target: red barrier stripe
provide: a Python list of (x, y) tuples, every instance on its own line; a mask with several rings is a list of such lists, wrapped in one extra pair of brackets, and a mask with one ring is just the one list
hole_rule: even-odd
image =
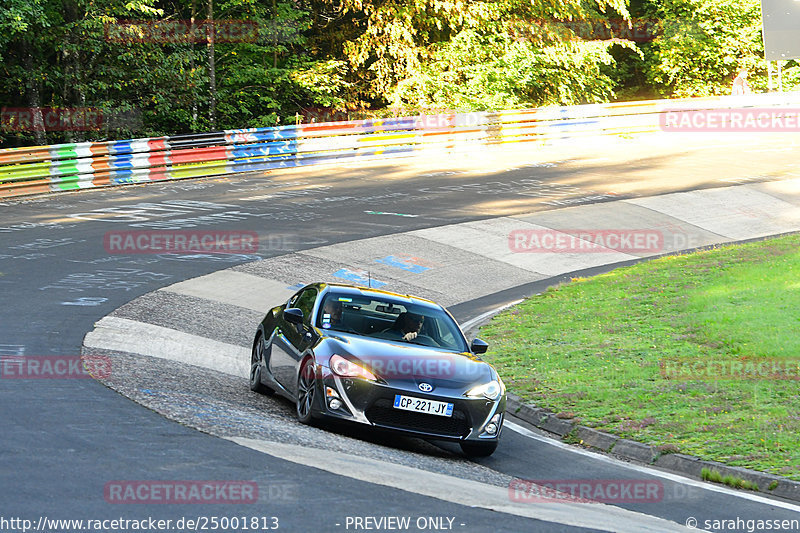
[(476, 133), (486, 131), (487, 127), (477, 127), (475, 128), (466, 129), (450, 130), (426, 131), (421, 132), (421, 136), (425, 137), (432, 136), (442, 135), (449, 136), (455, 136), (467, 133)]
[(358, 133), (362, 126), (360, 125), (344, 125), (332, 123), (331, 125), (327, 125), (303, 126), (297, 138), (298, 140), (304, 137), (313, 137), (335, 135), (340, 133), (345, 134)]
[(211, 147), (204, 148), (177, 150), (171, 151), (170, 158), (173, 164), (200, 162), (210, 162), (216, 160), (223, 160), (227, 159), (227, 149), (224, 147)]
[(169, 160), (170, 152), (156, 152), (148, 155), (148, 162), (151, 167), (155, 166), (164, 165), (168, 165), (170, 161)]
[(358, 128), (364, 125), (363, 121), (352, 121), (348, 122), (329, 122), (314, 124), (305, 124), (297, 131), (300, 133), (315, 131), (323, 131), (335, 129), (342, 129), (349, 130)]
[(163, 138), (158, 138), (150, 140), (147, 142), (150, 151), (159, 151), (168, 150), (167, 141)]
[(167, 167), (161, 167), (150, 170), (149, 177), (151, 181), (160, 181), (172, 179), (172, 178)]

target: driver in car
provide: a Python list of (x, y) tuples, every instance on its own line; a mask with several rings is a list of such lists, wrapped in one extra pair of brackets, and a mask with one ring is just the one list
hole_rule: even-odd
[(421, 329), (425, 317), (412, 313), (405, 312), (398, 315), (393, 326), (384, 332), (398, 336), (398, 340), (412, 341), (417, 337)]
[(343, 310), (341, 302), (333, 299), (328, 299), (325, 303), (322, 311), (321, 328), (327, 329), (341, 325), (342, 321), (342, 314)]

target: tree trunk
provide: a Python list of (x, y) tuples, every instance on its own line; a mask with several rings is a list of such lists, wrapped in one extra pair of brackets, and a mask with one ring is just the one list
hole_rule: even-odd
[[(64, 78), (63, 78), (61, 99), (62, 105), (70, 101), (70, 95), (69, 91), (72, 87), (72, 83), (70, 83), (69, 76), (70, 69), (69, 65), (70, 63), (66, 46), (61, 51), (61, 67), (64, 73)], [(74, 138), (71, 131), (68, 128), (67, 131), (63, 132), (65, 142), (70, 143), (74, 142)]]
[(193, 133), (198, 131), (198, 113), (197, 90), (195, 83), (196, 69), (195, 57), (196, 49), (195, 45), (196, 19), (196, 0), (192, 0), (191, 7), (190, 32), (190, 37), (188, 45), (190, 49), (190, 72), (191, 80), (190, 84), (191, 90), (191, 114), (192, 118), (191, 129)]
[(28, 104), (31, 112), (32, 120), (32, 128), (34, 135), (36, 145), (46, 145), (46, 132), (41, 107), (39, 87), (39, 81), (36, 76), (36, 70), (33, 65), (33, 58), (29, 49), (24, 52), (24, 61), (26, 70), (28, 75), (27, 82)]
[(210, 92), (209, 105), (209, 118), (211, 130), (216, 130), (216, 100), (217, 96), (215, 74), (215, 53), (214, 42), (215, 34), (213, 11), (213, 0), (208, 0), (208, 10), (207, 43), (208, 55), (209, 77), (209, 88)]
[[(83, 75), (83, 69), (84, 63), (81, 61), (80, 52), (75, 52), (72, 57), (74, 65), (75, 95), (75, 108), (71, 111), (86, 114), (86, 96)], [(86, 132), (78, 126), (79, 122), (73, 122), (74, 130), (74, 137), (77, 142), (84, 142), (86, 139)], [(95, 132), (94, 135), (96, 135), (100, 132)], [(87, 123), (84, 127), (89, 127)]]

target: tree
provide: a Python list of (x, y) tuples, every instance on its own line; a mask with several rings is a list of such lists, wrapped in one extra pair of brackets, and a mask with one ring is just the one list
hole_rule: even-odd
[(351, 85), (357, 88), (357, 97), (373, 105), (461, 106), (483, 108), (523, 104), (564, 103), (606, 100), (614, 83), (600, 70), (614, 60), (607, 50), (614, 44), (629, 47), (624, 41), (581, 40), (569, 29), (572, 21), (582, 19), (602, 21), (610, 17), (627, 18), (627, 9), (624, 0), (612, 0), (591, 5), (575, 0), (549, 4), (514, 0), (487, 1), (449, 0), (400, 0), (388, 2), (353, 0), (331, 1), (328, 6), (339, 6), (335, 12), (339, 24), (333, 24), (335, 35), (344, 35), (343, 57), (349, 62)]
[(642, 5), (643, 10), (659, 20), (663, 29), (661, 33), (653, 42), (643, 46), (646, 81), (661, 96), (685, 97), (730, 94), (732, 80), (739, 68), (745, 67), (755, 74), (750, 80), (755, 90), (763, 90), (766, 67), (761, 34), (761, 13), (759, 0), (649, 0)]

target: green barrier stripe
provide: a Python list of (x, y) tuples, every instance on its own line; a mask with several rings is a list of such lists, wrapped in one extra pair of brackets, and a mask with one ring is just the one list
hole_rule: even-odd
[(77, 148), (77, 144), (65, 144), (61, 145), (57, 145), (57, 147), (51, 150), (51, 155), (54, 155), (57, 159), (62, 159), (70, 157), (75, 157), (76, 155), (75, 149)]
[(27, 165), (22, 165), (8, 169), (5, 168), (0, 171), (0, 182), (11, 182), (21, 180), (25, 180), (33, 178), (46, 178), (50, 177), (50, 162)]

